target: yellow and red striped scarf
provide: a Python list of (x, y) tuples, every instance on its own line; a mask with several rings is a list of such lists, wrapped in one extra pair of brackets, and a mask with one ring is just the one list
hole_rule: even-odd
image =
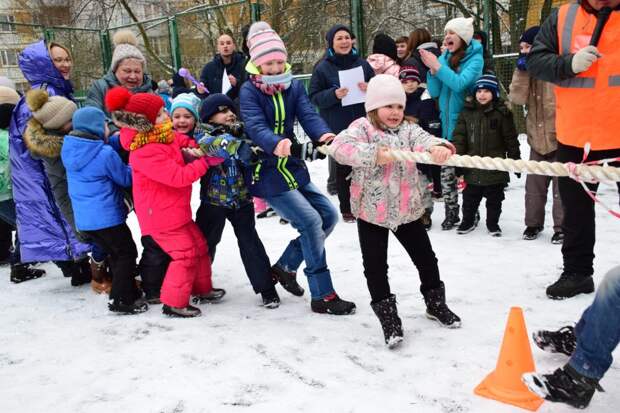
[(149, 132), (140, 132), (135, 135), (130, 145), (130, 151), (135, 150), (149, 143), (158, 143), (169, 144), (174, 141), (174, 135), (172, 121), (169, 120), (163, 123), (155, 125)]

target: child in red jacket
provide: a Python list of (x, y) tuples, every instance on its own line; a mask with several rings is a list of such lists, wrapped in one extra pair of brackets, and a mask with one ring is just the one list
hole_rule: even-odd
[[(211, 281), (211, 264), (205, 239), (200, 230), (193, 221), (190, 203), (192, 184), (205, 174), (209, 167), (222, 162), (221, 158), (204, 157), (196, 147), (194, 140), (182, 134), (173, 131), (171, 122), (164, 109), (164, 102), (158, 95), (143, 93), (132, 95), (127, 89), (117, 87), (110, 90), (105, 97), (106, 106), (112, 115), (115, 124), (121, 128), (120, 138), (122, 146), (130, 152), (129, 161), (132, 171), (135, 210), (143, 236), (150, 235), (154, 240), (171, 258), (162, 287), (160, 296), (164, 314), (177, 317), (195, 317), (201, 314), (201, 310), (189, 304), (190, 295), (194, 296), (193, 302), (197, 304), (219, 301), (226, 292), (221, 289), (213, 289)], [(198, 158), (187, 164), (184, 160), (184, 151)]]

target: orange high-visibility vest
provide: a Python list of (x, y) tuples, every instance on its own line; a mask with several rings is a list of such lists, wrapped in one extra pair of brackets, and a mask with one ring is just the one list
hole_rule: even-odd
[[(620, 149), (620, 11), (613, 11), (603, 30), (597, 49), (602, 56), (586, 71), (579, 74), (575, 77), (556, 83), (556, 120), (557, 138), (562, 144), (583, 148), (588, 141), (592, 150)], [(589, 14), (577, 3), (560, 6), (558, 17), (558, 39), (559, 51), (561, 55), (573, 54), (588, 45), (596, 24), (596, 16)]]

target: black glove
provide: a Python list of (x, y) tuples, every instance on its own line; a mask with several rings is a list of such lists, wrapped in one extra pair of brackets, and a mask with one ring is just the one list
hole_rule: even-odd
[(314, 143), (310, 141), (303, 143), (293, 143), (290, 148), (291, 156), (302, 160), (309, 161), (313, 161), (319, 159), (325, 159), (326, 155), (318, 151), (318, 147), (324, 145), (321, 143)]

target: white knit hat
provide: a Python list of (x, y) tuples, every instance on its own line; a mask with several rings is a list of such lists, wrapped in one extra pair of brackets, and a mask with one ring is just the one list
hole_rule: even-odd
[(400, 81), (395, 76), (383, 74), (379, 74), (372, 78), (368, 84), (366, 95), (365, 108), (366, 112), (368, 112), (386, 106), (394, 104), (399, 104), (404, 107), (406, 103), (406, 96)]
[(132, 58), (140, 61), (142, 65), (143, 71), (146, 71), (146, 60), (144, 56), (137, 46), (138, 42), (136, 37), (130, 30), (121, 30), (113, 36), (114, 49), (111, 64), (111, 71), (114, 72), (117, 70), (119, 64), (125, 59)]
[(473, 38), (474, 31), (473, 22), (473, 18), (458, 17), (450, 20), (447, 23), (444, 31), (446, 32), (450, 30), (457, 34), (468, 46)]

